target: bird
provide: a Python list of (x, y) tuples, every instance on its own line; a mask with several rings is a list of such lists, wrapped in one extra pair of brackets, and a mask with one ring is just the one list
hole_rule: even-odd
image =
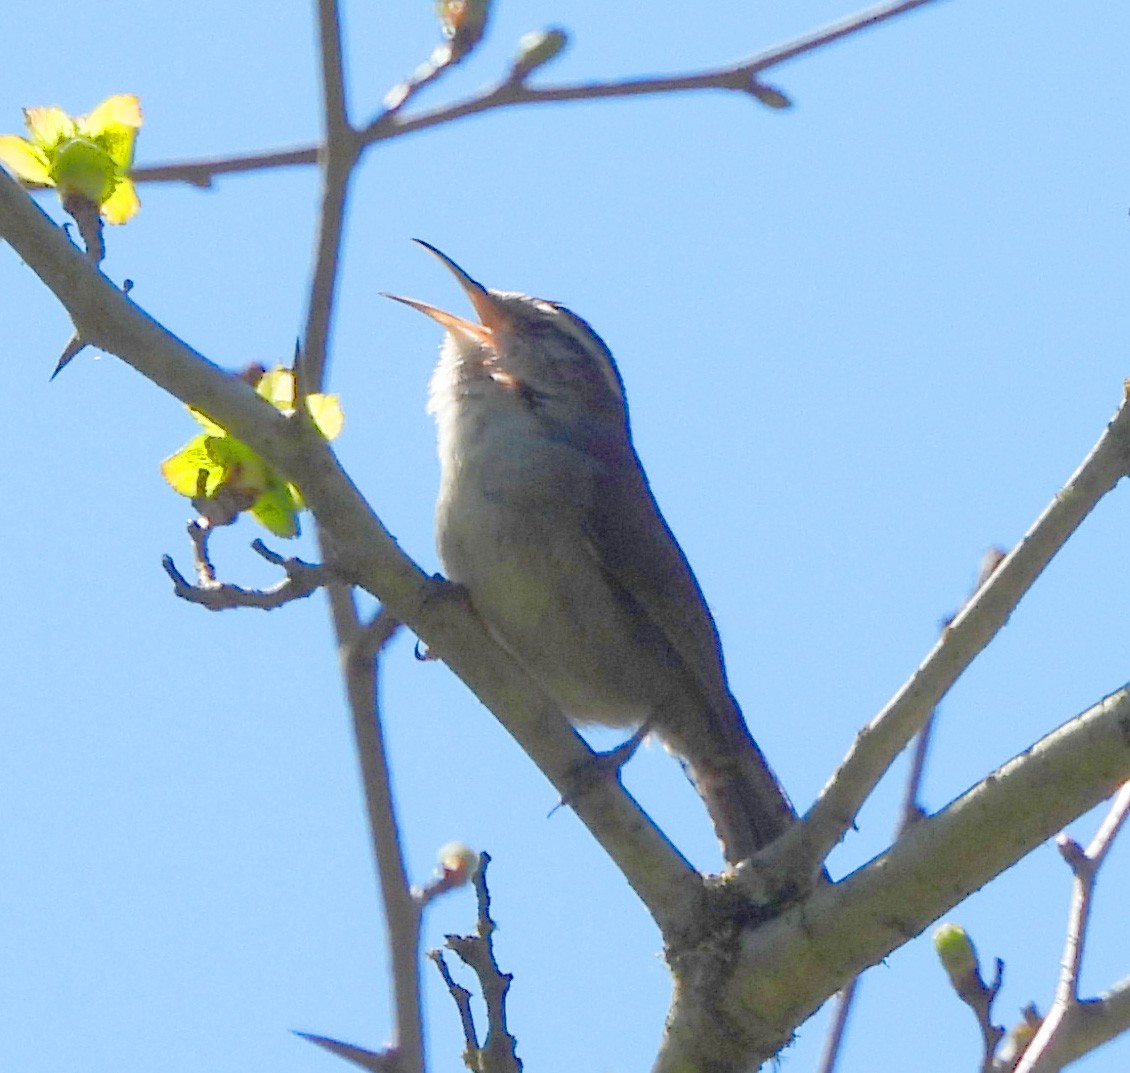
[(494, 639), (510, 653), (575, 726), (600, 725), (634, 730), (628, 749), (650, 732), (682, 761), (713, 822), (726, 862), (735, 866), (781, 836), (798, 817), (747, 726), (728, 684), (718, 630), (690, 565), (659, 509), (632, 441), (624, 384), (610, 350), (589, 324), (557, 302), (482, 286), (437, 247), (415, 240), (448, 268), (468, 298), (478, 320), (459, 316), (417, 299), (386, 295), (429, 316), (446, 330), (429, 387), (428, 410), (435, 420), (441, 477), (435, 512), (436, 545), (445, 576), (464, 588), (473, 609)]

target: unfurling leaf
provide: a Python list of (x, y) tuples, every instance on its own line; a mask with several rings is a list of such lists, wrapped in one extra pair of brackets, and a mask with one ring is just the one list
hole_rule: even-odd
[[(241, 512), (249, 511), (267, 530), (281, 537), (294, 537), (299, 532), (298, 513), (305, 506), (300, 491), (252, 449), (202, 412), (189, 407), (189, 412), (205, 430), (160, 465), (162, 475), (175, 491), (193, 500), (194, 506), (211, 526), (232, 524)], [(295, 379), (292, 371), (279, 367), (261, 374), (255, 387), (258, 394), (289, 417), (295, 410)], [(307, 409), (316, 428), (329, 441), (337, 437), (345, 421), (336, 395), (314, 394), (306, 398)]]
[(140, 103), (136, 95), (121, 94), (108, 97), (88, 115), (72, 117), (59, 107), (31, 107), (23, 109), (28, 138), (11, 135), (0, 136), (0, 160), (21, 180), (31, 185), (56, 187), (64, 204), (82, 202), (92, 205), (106, 221), (115, 224), (125, 223), (138, 211), (140, 204), (134, 185), (128, 174), (132, 166), (137, 133), (142, 123)]

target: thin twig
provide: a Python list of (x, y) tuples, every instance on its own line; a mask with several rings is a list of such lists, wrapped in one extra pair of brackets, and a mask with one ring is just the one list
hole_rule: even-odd
[[(925, 773), (927, 755), (938, 712), (935, 707), (915, 739), (915, 747), (905, 786), (903, 800), (894, 834), (896, 840), (924, 815), (920, 802), (921, 788)], [(837, 996), (835, 1012), (817, 1073), (833, 1073), (841, 1050), (852, 1006), (858, 994), (861, 977), (857, 976)], [(1006, 557), (1001, 549), (993, 547), (983, 555), (972, 592), (964, 600), (959, 611), (965, 607)], [(943, 623), (943, 629), (947, 628), (957, 615), (947, 616)]]
[(1098, 873), (1116, 836), (1130, 814), (1130, 783), (1126, 783), (1117, 793), (1095, 837), (1085, 850), (1067, 835), (1060, 835), (1059, 848), (1074, 874), (1074, 888), (1055, 1002), (1016, 1067), (1016, 1073), (1051, 1073), (1060, 1069), (1070, 1060), (1065, 1054), (1082, 1006), (1079, 995), (1079, 982), (1086, 935)]
[(209, 583), (191, 584), (177, 569), (170, 555), (162, 556), (162, 566), (173, 582), (175, 595), (213, 611), (219, 611), (237, 608), (253, 608), (272, 610), (298, 599), (306, 598), (335, 579), (333, 570), (325, 565), (309, 563), (295, 557), (284, 558), (271, 551), (257, 539), (251, 546), (269, 561), (285, 570), (287, 577), (266, 590), (248, 589), (229, 583), (221, 583), (213, 580)]
[(496, 925), (490, 914), (490, 895), (486, 880), (486, 871), (490, 861), (489, 853), (483, 852), (474, 878), (478, 909), (476, 933), (470, 936), (449, 935), (445, 937), (446, 946), (474, 971), (478, 979), (487, 1013), (488, 1031), (481, 1050), (478, 1068), (494, 1073), (521, 1073), (523, 1066), (517, 1055), (517, 1044), (507, 1025), (506, 999), (513, 976), (501, 970), (494, 952), (493, 941)]
[(300, 358), (296, 362), (297, 393), (300, 397), (323, 390), (327, 358), (327, 347), (339, 269), (344, 219), (349, 183), (362, 146), (348, 118), (339, 11), (336, 0), (318, 0), (318, 15), (325, 142), (320, 158), (323, 184), (314, 267), (309, 293), (307, 315)]
[(337, 586), (330, 588), (331, 611), (337, 635), (365, 797), (367, 816), (384, 909), (394, 989), (395, 1046), (401, 1057), (402, 1073), (424, 1073), (424, 1045), (420, 994), (419, 949), (420, 911), (412, 893), (402, 850), (379, 710), (377, 657), (399, 626), (384, 610), (366, 627), (360, 627), (350, 591)]
[[(759, 73), (937, 0), (892, 0), (839, 20), (813, 32), (734, 64), (694, 74), (536, 87), (510, 77), (468, 99), (414, 115), (404, 115), (401, 105), (383, 110), (360, 133), (365, 146), (472, 115), (508, 106), (707, 90), (724, 90), (747, 93), (755, 98)], [(189, 161), (137, 168), (130, 174), (135, 182), (183, 182), (207, 188), (218, 175), (308, 164), (318, 161), (318, 146), (305, 146), (286, 150), (267, 151), (240, 156)]]
[(478, 1053), (480, 1049), (471, 1003), (471, 992), (455, 981), (445, 960), (442, 951), (433, 949), (428, 952), (427, 956), (436, 966), (458, 1010), (464, 1037), (464, 1060), (470, 1069), (476, 1068)]
[(833, 1073), (843, 1046), (847, 1026), (854, 1003), (856, 994), (862, 977), (857, 975), (837, 995), (834, 1015), (816, 1073)]

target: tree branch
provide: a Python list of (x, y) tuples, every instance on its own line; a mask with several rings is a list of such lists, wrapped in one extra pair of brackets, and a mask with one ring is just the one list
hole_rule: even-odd
[(757, 928), (745, 930), (727, 956), (672, 964), (679, 981), (664, 1043), (652, 1073), (703, 1068), (718, 1073), (743, 1073), (774, 1056), (790, 1039), (793, 1030), (849, 979), (874, 964), (1087, 810), (1111, 795), (1130, 775), (1130, 687), (1126, 687), (1065, 724), (984, 779), (936, 815), (918, 822), (886, 852), (841, 882), (819, 888), (810, 898)]
[[(754, 55), (738, 63), (692, 74), (534, 87), (521, 80), (507, 78), (474, 97), (407, 116), (399, 105), (382, 110), (360, 133), (365, 146), (470, 116), (508, 106), (709, 90), (738, 91), (757, 98), (758, 77), (762, 72), (937, 0), (891, 0), (832, 23), (809, 34)], [(182, 182), (206, 188), (220, 175), (316, 163), (319, 151), (316, 145), (283, 150), (266, 151), (242, 156), (170, 163), (137, 168), (130, 174), (135, 182)]]
[[(486, 881), (486, 870), (491, 857), (485, 852), (480, 855), (479, 864), (474, 877), (478, 910), (477, 928), (473, 935), (446, 935), (444, 944), (476, 974), (486, 1011), (487, 1033), (480, 1050), (472, 1021), (468, 1022), (470, 1009), (459, 1003), (467, 1048), (475, 1047), (473, 1068), (496, 1073), (521, 1073), (522, 1064), (517, 1055), (517, 1041), (508, 1028), (506, 1001), (513, 975), (501, 971), (494, 950), (494, 936), (497, 926), (490, 914), (490, 896)], [(459, 999), (441, 956), (433, 957), (442, 972), (450, 990), (458, 1003)]]
[(331, 607), (340, 648), (342, 669), (351, 716), (373, 850), (384, 909), (393, 983), (394, 1047), (398, 1055), (398, 1073), (424, 1073), (425, 1055), (420, 985), (420, 909), (413, 896), (402, 849), (381, 722), (378, 689), (379, 655), (397, 630), (398, 623), (382, 609), (367, 628), (350, 628), (356, 621), (356, 610), (347, 589), (341, 588), (331, 596)]
[(192, 584), (178, 571), (171, 556), (163, 555), (162, 566), (173, 582), (174, 595), (213, 611), (228, 610), (238, 608), (276, 609), (295, 600), (305, 598), (334, 580), (332, 572), (322, 565), (309, 563), (296, 557), (283, 557), (267, 548), (260, 539), (252, 543), (253, 550), (274, 564), (282, 567), (286, 574), (284, 579), (265, 590), (250, 590), (231, 583)]
[[(1086, 1004), (1079, 1000), (1079, 980), (1084, 946), (1098, 873), (1116, 836), (1130, 814), (1130, 782), (1121, 788), (1091, 844), (1085, 849), (1064, 834), (1059, 841), (1059, 847), (1074, 876), (1074, 888), (1059, 981), (1053, 1006), (1021, 1058), (1014, 1073), (1055, 1073), (1079, 1055), (1066, 1056), (1079, 1045), (1072, 1040), (1077, 1034), (1077, 1023)], [(1105, 1042), (1110, 1036), (1102, 1036), (1098, 1042)]]
[(347, 109), (339, 10), (336, 0), (318, 0), (318, 15), (325, 142), (320, 157), (323, 184), (314, 267), (309, 292), (307, 316), (300, 357), (296, 363), (297, 393), (299, 397), (324, 390), (328, 341), (339, 269), (344, 217), (349, 185), (361, 148), (357, 133), (350, 124)]
[(810, 875), (853, 824), (858, 811), (886, 771), (952, 685), (1004, 625), (1017, 604), (1092, 509), (1130, 469), (1130, 402), (1127, 395), (1090, 453), (1017, 545), (966, 603), (923, 662), (878, 716), (860, 731), (849, 752), (803, 820), (754, 860), (761, 867), (782, 864), (786, 871), (799, 876)]

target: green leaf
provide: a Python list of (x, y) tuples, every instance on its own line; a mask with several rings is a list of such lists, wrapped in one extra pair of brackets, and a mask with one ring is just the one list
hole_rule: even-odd
[(290, 485), (280, 482), (259, 497), (251, 509), (251, 513), (264, 527), (277, 536), (288, 538), (294, 537), (299, 533), (298, 512), (300, 504), (296, 503)]
[(284, 413), (294, 413), (295, 377), (292, 371), (281, 366), (276, 367), (264, 373), (256, 385), (256, 391), (263, 398)]
[(334, 440), (341, 432), (344, 422), (344, 415), (339, 402), (338, 395), (310, 394), (306, 400), (307, 409), (315, 426), (323, 437), (329, 441)]
[(188, 405), (187, 408), (192, 417), (202, 426), (208, 435), (226, 436), (227, 433), (225, 429), (202, 412)]
[(175, 491), (191, 499), (197, 495), (199, 474), (202, 470), (208, 475), (204, 490), (206, 495), (212, 495), (223, 479), (223, 469), (214, 458), (209, 446), (210, 435), (198, 435), (179, 451), (162, 462), (160, 468), (162, 475)]
[(0, 162), (9, 168), (17, 178), (25, 182), (41, 185), (52, 185), (52, 180), (49, 165), (43, 152), (26, 139), (15, 135), (2, 135), (0, 139)]
[(273, 480), (277, 479), (268, 464), (246, 444), (230, 436), (208, 437), (208, 448), (214, 460), (223, 467), (223, 484), (246, 494), (250, 497), (257, 497), (269, 488)]

